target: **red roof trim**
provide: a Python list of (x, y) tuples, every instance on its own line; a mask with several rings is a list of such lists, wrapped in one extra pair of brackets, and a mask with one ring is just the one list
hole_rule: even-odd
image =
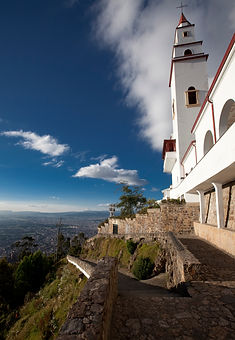
[(207, 61), (209, 54), (206, 54), (202, 53), (200, 54), (192, 55), (188, 56), (178, 57), (172, 59), (171, 65), (170, 76), (169, 83), (169, 87), (171, 87), (171, 83), (173, 67), (173, 63), (176, 62), (192, 59), (195, 59), (207, 57), (206, 58)]
[(234, 33), (229, 45), (227, 49), (219, 67), (213, 81), (211, 85), (204, 101), (202, 105), (198, 115), (191, 130), (191, 133), (193, 133), (195, 127), (200, 117), (208, 99), (214, 87), (221, 72), (228, 57), (235, 42), (235, 33)]
[(193, 140), (189, 145), (182, 159), (181, 163), (183, 163), (183, 162), (191, 148), (193, 146), (196, 144), (196, 140)]
[(165, 153), (169, 151), (168, 149), (167, 151), (167, 146), (171, 144), (172, 145), (174, 150), (172, 151), (176, 151), (176, 140), (174, 139), (168, 139), (166, 140), (165, 138), (163, 145), (162, 158), (164, 161), (165, 157)]
[(202, 46), (203, 41), (202, 40), (200, 41), (195, 41), (195, 42), (180, 44), (176, 44), (172, 46), (176, 47), (180, 47), (188, 45), (199, 44), (201, 44)]
[(190, 23), (186, 18), (183, 13), (182, 11), (181, 16), (177, 27), (181, 24), (186, 22), (190, 24)]

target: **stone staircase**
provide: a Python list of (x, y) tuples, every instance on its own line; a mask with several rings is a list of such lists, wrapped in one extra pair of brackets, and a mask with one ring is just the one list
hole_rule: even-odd
[(175, 339), (183, 339), (187, 340), (194, 339), (214, 339), (223, 340), (235, 339), (235, 259), (226, 254), (205, 242), (195, 237), (191, 238), (180, 238), (180, 240), (183, 244), (201, 263), (197, 281), (188, 283), (188, 292), (191, 297), (181, 297), (159, 287), (149, 288), (146, 284), (140, 283), (119, 273), (118, 297), (113, 311), (111, 327), (110, 340), (129, 339), (147, 340), (162, 339), (166, 340)]

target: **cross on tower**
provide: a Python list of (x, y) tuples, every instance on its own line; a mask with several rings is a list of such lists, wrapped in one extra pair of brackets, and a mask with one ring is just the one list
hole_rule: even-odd
[(184, 7), (188, 7), (188, 5), (183, 5), (181, 0), (181, 5), (175, 8), (181, 8), (181, 13), (183, 13), (183, 9)]

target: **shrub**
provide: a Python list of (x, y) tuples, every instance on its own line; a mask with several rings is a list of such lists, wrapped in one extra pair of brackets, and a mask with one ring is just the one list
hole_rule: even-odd
[(127, 246), (128, 251), (130, 254), (134, 254), (135, 251), (137, 247), (137, 243), (133, 242), (133, 240), (127, 240), (126, 244)]
[(134, 263), (132, 271), (136, 278), (140, 280), (148, 279), (151, 275), (154, 267), (154, 264), (152, 260), (148, 257), (144, 258), (145, 257), (139, 257)]

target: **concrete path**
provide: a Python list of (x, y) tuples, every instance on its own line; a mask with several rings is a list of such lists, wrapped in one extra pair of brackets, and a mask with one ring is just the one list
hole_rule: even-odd
[(110, 340), (122, 340), (126, 339), (145, 340), (152, 340), (159, 339), (168, 340), (177, 339), (188, 340), (193, 339), (198, 340), (211, 339), (226, 340), (235, 339), (235, 260), (217, 249), (198, 239), (188, 239), (180, 239), (188, 248), (203, 264), (200, 275), (201, 281), (193, 282), (189, 284), (188, 291), (191, 297), (181, 297), (174, 295), (162, 287), (149, 287), (147, 283), (137, 282), (124, 273), (119, 273), (119, 295), (113, 313)]

